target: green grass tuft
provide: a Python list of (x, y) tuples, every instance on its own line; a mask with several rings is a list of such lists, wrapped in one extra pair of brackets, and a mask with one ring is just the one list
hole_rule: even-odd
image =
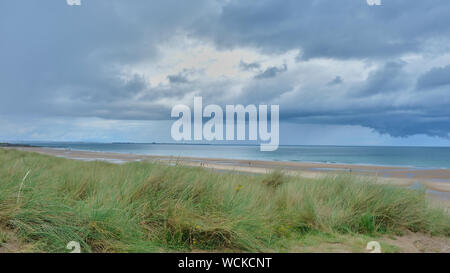
[(279, 187), (285, 182), (286, 178), (280, 170), (277, 170), (272, 172), (265, 177), (262, 182), (269, 187), (271, 187), (275, 189)]

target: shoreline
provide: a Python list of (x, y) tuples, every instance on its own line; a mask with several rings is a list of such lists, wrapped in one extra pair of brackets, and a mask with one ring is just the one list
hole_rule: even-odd
[[(79, 147), (68, 145), (70, 144), (81, 145), (85, 144), (104, 145), (125, 144), (136, 145), (147, 144), (151, 145), (190, 146), (212, 146), (249, 147), (258, 145), (222, 144), (210, 144), (170, 143), (147, 143), (117, 142), (108, 143), (80, 142), (67, 142), (66, 146), (63, 141), (60, 145), (58, 142), (49, 145), (31, 144), (13, 144), (0, 142), (0, 147), (15, 147), (17, 148), (24, 147), (56, 149), (68, 151), (81, 152), (108, 153), (114, 154), (142, 156), (183, 158), (209, 160), (220, 160), (224, 161), (228, 160), (239, 161), (261, 161), (275, 163), (280, 163), (321, 164), (329, 166), (332, 168), (335, 166), (340, 169), (342, 165), (349, 166), (353, 166), (357, 168), (364, 166), (365, 169), (380, 168), (388, 168), (423, 170), (439, 170), (450, 171), (450, 166), (419, 164), (411, 164), (379, 163), (360, 161), (339, 161), (322, 159), (317, 161), (311, 160), (300, 160), (293, 158), (284, 159), (273, 157), (269, 157), (261, 160), (254, 156), (250, 157), (243, 156), (241, 157), (227, 157), (219, 158), (212, 155), (189, 155), (189, 153), (184, 155), (171, 153), (152, 153), (152, 151), (142, 152), (142, 149), (122, 149), (118, 150), (110, 149), (96, 149)], [(280, 147), (322, 147), (341, 148), (345, 147), (380, 148), (416, 148), (416, 146), (348, 146), (324, 145), (280, 145)], [(437, 146), (417, 146), (417, 148), (442, 148)], [(446, 180), (450, 181), (450, 177), (448, 174)], [(450, 147), (441, 147), (444, 148), (450, 148)], [(419, 158), (422, 156), (415, 156)]]
[(98, 160), (114, 163), (123, 163), (137, 161), (159, 161), (166, 162), (170, 164), (181, 164), (187, 166), (208, 168), (220, 171), (231, 172), (238, 172), (258, 174), (265, 174), (277, 169), (291, 175), (296, 175), (307, 178), (318, 178), (335, 174), (349, 173), (377, 179), (377, 183), (390, 184), (407, 187), (415, 188), (423, 186), (432, 194), (444, 199), (450, 200), (450, 170), (446, 169), (418, 169), (409, 167), (387, 166), (363, 165), (324, 163), (290, 162), (232, 159), (212, 158), (145, 155), (104, 152), (83, 151), (54, 148), (32, 147), (2, 147), (5, 149), (14, 149), (23, 151), (34, 152), (53, 156), (86, 161), (94, 161)]

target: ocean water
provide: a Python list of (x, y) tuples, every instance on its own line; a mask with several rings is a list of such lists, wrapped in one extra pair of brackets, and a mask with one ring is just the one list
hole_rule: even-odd
[(450, 169), (450, 147), (385, 147), (343, 146), (280, 146), (278, 150), (273, 152), (260, 152), (259, 146), (231, 145), (201, 145), (179, 144), (131, 144), (114, 143), (110, 144), (102, 143), (28, 143), (36, 146), (77, 150), (104, 152), (109, 152), (168, 156), (218, 158), (258, 160), (330, 163), (361, 164), (376, 165), (401, 166), (405, 166), (421, 168), (435, 168)]

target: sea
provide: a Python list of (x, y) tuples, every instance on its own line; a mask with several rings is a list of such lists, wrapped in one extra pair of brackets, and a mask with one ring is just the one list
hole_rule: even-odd
[(38, 143), (21, 143), (44, 147), (73, 150), (120, 153), (182, 157), (192, 157), (238, 159), (251, 160), (303, 162), (357, 164), (388, 166), (402, 166), (429, 169), (429, 168), (450, 169), (450, 147), (404, 147), (358, 146), (280, 146), (277, 151), (269, 152), (261, 152), (259, 145), (245, 145), (181, 144), (132, 143), (90, 143), (56, 142), (40, 142)]

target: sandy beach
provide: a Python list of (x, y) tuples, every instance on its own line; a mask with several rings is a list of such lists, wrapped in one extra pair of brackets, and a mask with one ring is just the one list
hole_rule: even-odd
[(419, 169), (407, 167), (340, 164), (312, 163), (300, 162), (283, 162), (229, 159), (160, 156), (114, 153), (102, 152), (80, 151), (60, 149), (33, 147), (11, 147), (5, 149), (15, 149), (24, 151), (33, 152), (54, 156), (88, 161), (101, 160), (116, 163), (121, 163), (144, 160), (165, 162), (169, 164), (180, 164), (188, 166), (196, 166), (214, 169), (220, 171), (232, 171), (248, 173), (261, 174), (267, 173), (277, 169), (283, 170), (287, 174), (300, 176), (308, 178), (315, 178), (342, 173), (348, 173), (375, 178), (378, 183), (394, 184), (395, 185), (409, 187), (426, 187), (429, 193), (441, 198), (450, 200), (450, 169)]

